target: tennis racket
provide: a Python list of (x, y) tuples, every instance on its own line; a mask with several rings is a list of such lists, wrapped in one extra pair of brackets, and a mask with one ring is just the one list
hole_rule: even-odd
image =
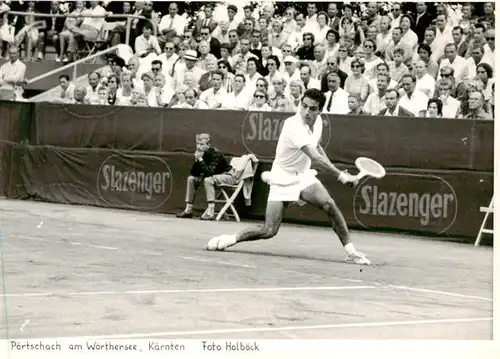
[(379, 179), (383, 178), (386, 174), (386, 170), (381, 164), (374, 160), (366, 157), (360, 157), (356, 159), (355, 164), (360, 172), (356, 176), (358, 180), (359, 180), (367, 176)]

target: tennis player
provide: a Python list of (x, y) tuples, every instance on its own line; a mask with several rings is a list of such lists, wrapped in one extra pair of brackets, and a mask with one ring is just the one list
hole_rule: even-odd
[(319, 144), (322, 136), (323, 122), (320, 113), (325, 103), (326, 99), (323, 93), (316, 89), (308, 89), (304, 93), (300, 110), (297, 114), (285, 120), (277, 145), (275, 158), (270, 172), (263, 176), (263, 180), (270, 184), (270, 188), (265, 217), (265, 225), (257, 227), (249, 228), (236, 235), (222, 235), (211, 239), (206, 248), (212, 251), (217, 250), (221, 251), (238, 243), (273, 238), (277, 233), (282, 221), (283, 212), (291, 204), (298, 201), (301, 205), (308, 203), (326, 213), (347, 254), (346, 262), (363, 265), (371, 264), (364, 254), (357, 251), (350, 239), (346, 222), (341, 212), (323, 184), (316, 177), (317, 171), (310, 169), (312, 164), (335, 175), (340, 182), (346, 185), (355, 186), (358, 181), (356, 177), (346, 172), (341, 171), (329, 161), (324, 150)]

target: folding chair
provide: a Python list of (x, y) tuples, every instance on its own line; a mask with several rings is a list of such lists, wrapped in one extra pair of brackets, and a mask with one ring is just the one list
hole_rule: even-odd
[[(218, 185), (216, 189), (218, 193), (216, 197), (215, 204), (223, 204), (222, 208), (218, 213), (216, 217), (216, 221), (220, 221), (223, 216), (226, 220), (230, 217), (234, 217), (237, 222), (241, 222), (240, 217), (234, 205), (234, 202), (237, 198), (243, 188), (245, 181), (254, 176), (257, 166), (254, 166), (252, 175), (241, 179), (238, 184), (234, 185)], [(237, 168), (238, 164), (242, 157), (233, 157), (230, 164), (233, 168)], [(233, 214), (228, 214), (226, 210), (230, 209)]]
[(493, 214), (493, 206), (494, 202), (493, 201), (493, 196), (488, 207), (480, 207), (480, 212), (485, 213), (484, 219), (483, 220), (474, 245), (476, 247), (480, 245), (482, 234), (484, 233), (493, 235), (494, 233), (493, 229), (487, 229), (485, 228), (488, 218), (490, 214)]

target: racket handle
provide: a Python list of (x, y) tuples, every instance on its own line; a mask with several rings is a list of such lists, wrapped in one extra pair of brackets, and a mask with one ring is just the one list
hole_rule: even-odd
[(361, 172), (359, 172), (356, 176), (357, 179), (360, 180), (367, 175), (365, 174), (367, 173)]

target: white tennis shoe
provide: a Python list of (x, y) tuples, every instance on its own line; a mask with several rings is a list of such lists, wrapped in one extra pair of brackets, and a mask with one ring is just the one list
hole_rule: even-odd
[(369, 259), (368, 258), (367, 259), (365, 254), (356, 251), (350, 255), (347, 256), (346, 261), (346, 262), (354, 264), (363, 265), (371, 265), (371, 263)]
[(236, 244), (236, 235), (223, 235), (212, 238), (208, 243), (207, 246), (207, 250), (212, 251), (222, 251), (229, 247), (230, 247)]

